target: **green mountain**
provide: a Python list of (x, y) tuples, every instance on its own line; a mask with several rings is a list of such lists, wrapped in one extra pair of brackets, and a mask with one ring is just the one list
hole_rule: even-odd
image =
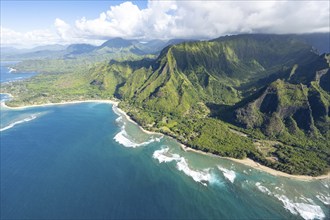
[(287, 132), (293, 135), (302, 132), (308, 135), (316, 136), (321, 135), (326, 135), (329, 131), (329, 105), (330, 101), (329, 90), (329, 62), (330, 56), (322, 55), (313, 60), (309, 63), (300, 66), (296, 64), (290, 69), (283, 73), (284, 77), (273, 82), (264, 88), (259, 92), (245, 99), (234, 107), (234, 111), (235, 121), (245, 128), (260, 128), (264, 134), (275, 137)]
[(226, 37), (216, 39), (211, 41), (183, 43), (165, 48), (149, 69), (139, 69), (138, 74), (132, 74), (140, 76), (129, 78), (126, 84), (119, 89), (119, 96), (125, 100), (134, 100), (135, 103), (143, 104), (158, 111), (184, 113), (188, 111), (198, 101), (212, 104), (233, 104), (239, 101), (242, 96), (242, 92), (240, 88), (244, 85), (249, 84), (253, 85), (259, 79), (267, 76), (284, 68), (288, 68), (296, 63), (304, 63), (305, 60), (314, 59), (318, 56), (311, 51), (311, 46), (296, 40), (290, 36), (262, 35), (238, 35), (240, 36)]
[[(127, 109), (130, 115), (146, 127), (151, 127), (173, 136), (192, 147), (222, 155), (241, 157), (246, 155), (268, 166), (291, 173), (314, 175), (329, 169), (330, 162), (329, 137), (329, 60), (327, 56), (316, 54), (311, 45), (292, 35), (239, 35), (219, 38), (211, 41), (183, 43), (165, 48), (157, 59), (148, 66), (135, 67), (125, 83), (119, 87), (117, 97), (136, 107)], [(231, 124), (228, 128), (222, 121), (226, 121), (232, 124), (233, 128), (249, 134), (253, 138), (271, 139), (278, 142), (262, 149), (251, 149), (247, 143), (243, 148), (244, 139), (229, 135)], [(239, 139), (237, 145), (242, 147), (235, 147), (225, 150), (229, 145), (233, 145), (233, 138)], [(212, 112), (216, 112), (217, 118), (222, 120), (208, 121)], [(217, 133), (218, 129), (222, 130), (231, 141), (226, 140), (223, 135)], [(311, 159), (305, 159), (304, 154), (308, 154)]]
[[(69, 73), (57, 75), (41, 75), (27, 82), (7, 85), (4, 89), (18, 97), (11, 104), (29, 103), (86, 98), (105, 99), (113, 97), (121, 100), (120, 106), (134, 119), (145, 128), (170, 135), (190, 147), (219, 155), (240, 158), (248, 157), (275, 169), (294, 174), (319, 175), (328, 172), (330, 168), (329, 119), (330, 94), (329, 89), (330, 74), (329, 67), (329, 55), (325, 54), (321, 55), (305, 40), (295, 35), (276, 35), (255, 34), (245, 35), (227, 36), (208, 41), (185, 42), (165, 47), (156, 59), (145, 58), (141, 60), (111, 61), (107, 63), (92, 64), (89, 68), (78, 67)], [(130, 50), (138, 47), (131, 42), (126, 49)], [(108, 48), (106, 43), (101, 49)], [(118, 40), (123, 47), (123, 42)]]

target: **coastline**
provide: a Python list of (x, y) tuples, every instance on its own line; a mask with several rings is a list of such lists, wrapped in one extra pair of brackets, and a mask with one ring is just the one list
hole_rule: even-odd
[(127, 120), (136, 125), (139, 126), (139, 127), (144, 133), (149, 134), (154, 134), (161, 135), (163, 136), (164, 134), (158, 132), (150, 131), (149, 131), (145, 129), (135, 121), (125, 112), (116, 105), (117, 109), (116, 109), (120, 114), (124, 115)]
[(316, 180), (329, 179), (330, 181), (330, 172), (327, 174), (319, 176), (313, 177), (314, 176), (300, 175), (296, 175), (290, 174), (270, 168), (248, 158), (243, 159), (239, 159), (227, 157), (223, 157), (209, 153), (194, 149), (190, 148), (183, 144), (180, 144), (180, 145), (182, 149), (183, 150), (187, 152), (192, 152), (209, 156), (218, 157), (224, 159), (230, 160), (258, 170), (265, 172), (274, 176), (286, 177), (292, 179), (303, 181), (309, 181)]
[(12, 94), (8, 93), (2, 93), (1, 91), (0, 95), (1, 94), (7, 95), (12, 98), (13, 97)]
[[(260, 164), (248, 158), (242, 159), (238, 159), (226, 157), (221, 157), (216, 155), (191, 148), (183, 144), (178, 141), (180, 145), (182, 150), (188, 152), (192, 152), (209, 156), (217, 157), (230, 160), (247, 166), (267, 173), (276, 176), (285, 177), (302, 181), (308, 181), (326, 179), (330, 179), (330, 171), (328, 174), (314, 177), (313, 176), (299, 175), (294, 175), (282, 172), (268, 167)], [(1, 102), (1, 106), (13, 110), (19, 110), (28, 108), (39, 107), (49, 106), (62, 105), (72, 104), (85, 103), (94, 103), (92, 102), (101, 103), (106, 103), (111, 104), (115, 106), (117, 111), (125, 117), (129, 121), (135, 124), (145, 133), (149, 134), (166, 135), (161, 133), (152, 131), (145, 130), (143, 127), (136, 122), (121, 109), (118, 107), (119, 101), (109, 100), (95, 99), (97, 100), (83, 100), (69, 101), (57, 103), (51, 103), (31, 105), (19, 107), (10, 107), (5, 104), (5, 102)], [(5, 94), (11, 97), (14, 97), (8, 93), (0, 93)]]
[[(95, 102), (100, 103), (106, 103), (116, 105), (117, 107), (119, 102), (111, 100), (94, 100), (90, 99), (92, 100), (86, 100), (68, 101), (56, 103), (52, 103), (40, 104), (31, 105), (16, 107), (11, 107), (6, 105), (5, 102), (3, 102), (1, 103), (1, 107), (4, 107), (8, 109), (15, 110), (19, 110), (36, 107), (43, 107), (59, 105), (75, 104), (84, 103), (91, 103)], [(6, 93), (0, 93), (2, 94), (6, 94)], [(7, 93), (9, 95), (12, 97), (11, 95)]]
[(285, 177), (298, 180), (305, 181), (320, 180), (325, 179), (329, 179), (330, 181), (330, 172), (327, 174), (319, 176), (314, 177), (312, 176), (300, 175), (296, 175), (285, 173), (281, 171), (275, 170), (266, 166), (262, 165), (257, 162), (256, 162), (251, 159), (247, 158), (240, 160), (242, 159), (228, 158), (226, 156), (226, 159), (240, 163), (258, 170), (263, 171), (272, 175), (277, 176)]

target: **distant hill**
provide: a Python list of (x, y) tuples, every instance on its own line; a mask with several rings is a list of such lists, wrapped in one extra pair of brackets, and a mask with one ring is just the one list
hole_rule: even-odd
[(111, 48), (120, 48), (129, 47), (133, 45), (136, 41), (126, 40), (125, 40), (121, 38), (115, 38), (108, 40), (98, 47), (99, 49), (102, 48), (106, 47)]
[(49, 59), (91, 59), (94, 61), (101, 61), (111, 59), (129, 59), (131, 58), (136, 59), (142, 56), (159, 54), (160, 51), (166, 46), (184, 41), (180, 39), (175, 39), (167, 41), (158, 40), (154, 40), (143, 42), (136, 40), (128, 40), (120, 38), (114, 38), (104, 42), (104, 43), (98, 46), (87, 44), (73, 44), (65, 46), (56, 44), (54, 45), (39, 46), (31, 49), (18, 49), (11, 47), (1, 47), (1, 60), (26, 60)]
[(71, 55), (77, 55), (91, 52), (97, 48), (98, 47), (88, 44), (71, 44), (73, 45), (69, 45), (66, 49), (66, 56)]

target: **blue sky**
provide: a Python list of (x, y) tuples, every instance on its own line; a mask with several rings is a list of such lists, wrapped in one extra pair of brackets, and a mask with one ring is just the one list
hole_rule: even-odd
[(118, 37), (143, 40), (160, 39), (166, 40), (176, 38), (199, 39), (210, 39), (229, 34), (250, 33), (277, 33), (275, 34), (326, 32), (330, 32), (330, 2), (326, 0), (311, 1), (305, 0), (283, 0), (279, 1), (263, 0), (232, 1), (228, 0), (160, 0), (138, 1), (90, 1), (82, 0), (68, 1), (62, 0), (40, 1), (29, 1), (25, 0), (15, 1), (1, 0), (1, 46), (29, 47), (50, 44), (60, 44), (83, 43), (99, 44), (110, 38)]
[[(126, 1), (101, 1), (97, 0), (91, 1), (65, 1), (67, 0), (56, 1), (52, 0), (48, 1), (31, 1), (23, 0), (19, 1), (7, 0), (1, 0), (1, 26), (13, 29), (17, 31), (27, 31), (35, 29), (39, 29), (52, 28), (55, 19), (60, 18), (67, 21), (74, 21), (83, 17), (90, 19), (97, 17), (102, 12), (108, 9), (112, 6), (119, 5)], [(146, 8), (147, 4), (147, 1), (131, 1), (141, 9)]]

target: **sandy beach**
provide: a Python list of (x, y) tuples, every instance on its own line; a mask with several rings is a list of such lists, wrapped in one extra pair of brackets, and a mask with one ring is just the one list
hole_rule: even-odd
[(242, 159), (238, 159), (227, 157), (223, 157), (208, 153), (199, 150), (193, 149), (188, 147), (183, 144), (181, 144), (181, 148), (185, 151), (190, 152), (211, 156), (213, 156), (226, 159), (245, 165), (261, 171), (266, 172), (272, 175), (277, 176), (285, 177), (293, 179), (295, 179), (303, 181), (308, 181), (324, 179), (329, 179), (330, 182), (330, 173), (329, 173), (325, 175), (315, 177), (303, 175), (296, 175), (288, 174), (284, 172), (276, 170), (260, 164), (248, 158)]
[[(183, 151), (192, 152), (209, 156), (215, 156), (233, 161), (253, 168), (270, 174), (276, 176), (286, 177), (303, 181), (308, 181), (324, 179), (330, 179), (330, 172), (326, 175), (319, 176), (315, 177), (302, 175), (293, 175), (278, 171), (260, 164), (248, 158), (244, 159), (238, 159), (226, 157), (222, 157), (209, 153), (194, 149), (190, 148), (183, 144), (180, 144)], [(107, 103), (112, 104), (116, 106), (116, 110), (122, 115), (129, 121), (139, 126), (142, 131), (148, 134), (165, 135), (158, 132), (154, 132), (146, 130), (141, 126), (129, 117), (126, 112), (117, 107), (120, 102), (112, 100), (84, 100), (82, 101), (70, 101), (58, 103), (52, 103), (33, 105), (18, 107), (11, 107), (7, 106), (3, 101), (0, 106), (3, 107), (14, 110), (24, 109), (28, 108), (48, 106), (61, 105), (73, 104), (82, 103), (91, 103), (95, 102), (100, 103)], [(10, 94), (6, 94), (12, 97), (14, 97)], [(0, 94), (4, 94), (6, 93), (2, 93)]]
[[(47, 106), (62, 105), (72, 104), (85, 103), (91, 103), (95, 102), (100, 103), (105, 103), (112, 104), (117, 106), (119, 102), (111, 100), (83, 100), (81, 101), (69, 101), (57, 103), (50, 103), (42, 104), (30, 105), (18, 107), (13, 107), (7, 106), (3, 101), (1, 104), (2, 107), (13, 110), (18, 110), (30, 108), (37, 107), (43, 107)], [(8, 95), (12, 97), (10, 94), (6, 94)], [(6, 93), (2, 93), (0, 94), (4, 94)]]

